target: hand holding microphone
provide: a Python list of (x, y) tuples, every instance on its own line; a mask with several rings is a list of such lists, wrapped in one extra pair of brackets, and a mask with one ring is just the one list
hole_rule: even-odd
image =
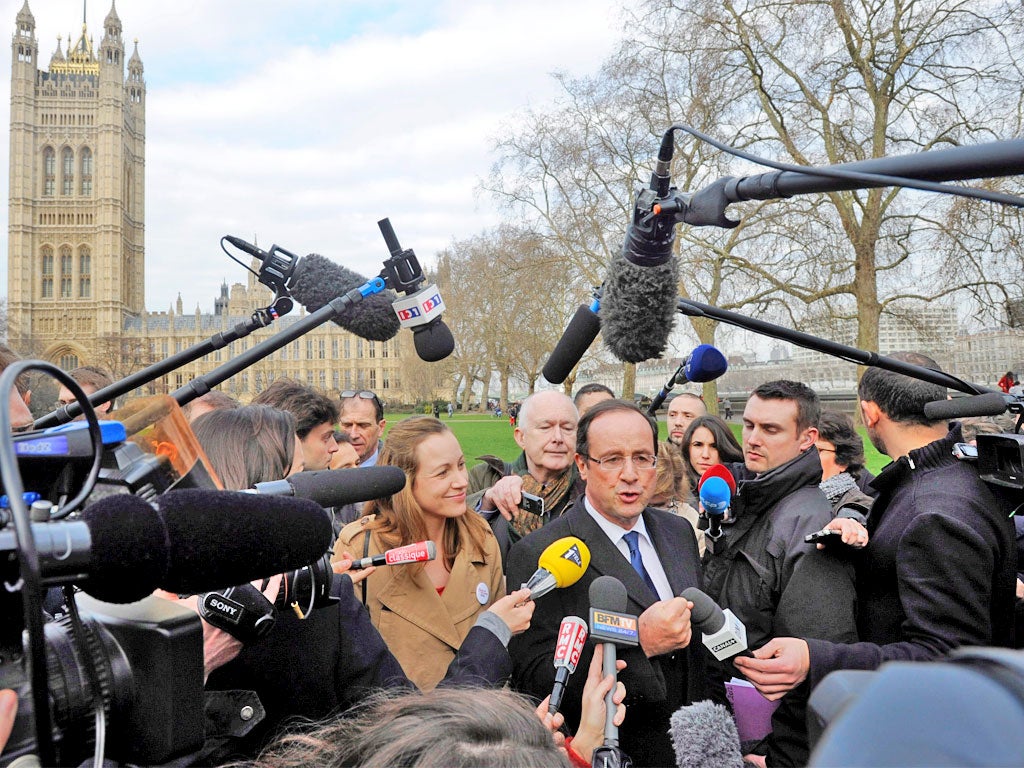
[(576, 583), (587, 569), (590, 562), (590, 553), (585, 543), (576, 537), (563, 537), (548, 545), (538, 559), (538, 568), (523, 587), (530, 590), (530, 599), (535, 600), (556, 588), (564, 588)]
[(683, 591), (683, 597), (691, 601), (693, 607), (691, 616), (693, 625), (702, 633), (702, 641), (706, 648), (720, 661), (731, 658), (739, 654), (750, 655), (747, 649), (746, 630), (741, 621), (728, 609), (724, 610), (708, 595), (694, 586)]

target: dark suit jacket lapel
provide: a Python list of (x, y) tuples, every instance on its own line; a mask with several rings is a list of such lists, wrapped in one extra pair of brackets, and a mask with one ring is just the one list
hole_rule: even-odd
[(653, 543), (674, 595), (679, 596), (685, 588), (698, 585), (698, 576), (691, 566), (696, 566), (697, 562), (687, 558), (688, 564), (684, 564), (684, 559), (681, 552), (676, 551), (677, 546), (682, 543), (676, 541), (658, 516), (650, 513), (649, 508), (644, 511), (644, 520)]
[(591, 563), (588, 570), (592, 570), (597, 575), (612, 575), (624, 584), (630, 601), (636, 604), (631, 610), (640, 613), (658, 599), (653, 593), (622, 553), (611, 541), (597, 523), (592, 519), (580, 498), (566, 515), (572, 533), (585, 542), (591, 553)]

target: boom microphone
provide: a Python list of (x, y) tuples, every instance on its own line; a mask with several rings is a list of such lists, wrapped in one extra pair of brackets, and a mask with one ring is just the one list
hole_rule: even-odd
[(257, 483), (249, 493), (273, 496), (290, 496), (314, 501), (322, 507), (337, 507), (390, 496), (402, 490), (406, 483), (405, 473), (397, 466), (375, 466), (328, 470), (320, 470), (299, 472), (281, 480)]
[(390, 565), (399, 565), (435, 560), (437, 555), (435, 542), (428, 540), (390, 549), (382, 553), (355, 560), (350, 567), (351, 570), (358, 570), (373, 566)]
[(564, 537), (549, 544), (538, 558), (538, 568), (523, 587), (531, 589), (529, 599), (535, 600), (556, 588), (564, 588), (576, 583), (587, 569), (590, 562), (590, 550), (583, 541), (575, 537)]
[(701, 383), (717, 379), (725, 373), (728, 366), (725, 356), (714, 346), (706, 344), (701, 344), (693, 350), (685, 359), (663, 388), (655, 397), (648, 408), (648, 414), (653, 416), (675, 386), (681, 383)]
[(925, 417), (934, 421), (983, 416), (997, 416), (1006, 412), (1008, 403), (1017, 401), (1014, 397), (997, 393), (986, 393), (967, 397), (959, 397), (949, 400), (942, 400), (925, 403), (923, 410)]
[(671, 717), (670, 730), (678, 768), (742, 768), (745, 764), (741, 753), (739, 736), (734, 719), (726, 707), (708, 700), (704, 700), (678, 709)]
[(683, 591), (681, 596), (694, 604), (691, 613), (691, 624), (702, 633), (702, 642), (718, 661), (722, 661), (747, 651), (746, 631), (742, 622), (728, 609), (723, 610), (712, 598), (698, 588), (690, 587)]
[(575, 616), (566, 616), (561, 622), (554, 655), (554, 666), (556, 670), (555, 681), (549, 701), (548, 712), (553, 715), (558, 711), (568, 678), (575, 672), (588, 635), (587, 624), (583, 619)]
[(603, 287), (598, 289), (593, 302), (589, 305), (580, 305), (542, 370), (543, 377), (550, 383), (557, 384), (564, 382), (573, 368), (577, 365), (596, 338), (601, 329), (601, 324), (599, 314)]
[[(77, 520), (32, 524), (32, 530), (44, 578), (76, 582), (90, 595), (105, 602), (130, 603), (142, 599), (159, 587), (172, 592), (195, 594), (235, 585), (303, 566), (321, 556), (329, 546), (332, 532), (329, 516), (315, 503), (299, 499), (262, 499), (241, 493), (187, 489), (165, 493), (157, 498), (159, 510), (137, 496), (126, 494), (108, 496), (86, 508)], [(13, 530), (0, 530), (0, 552), (13, 548)]]
[[(369, 282), (365, 278), (319, 254), (310, 254), (299, 260), (288, 284), (292, 296), (311, 312), (318, 310), (333, 300)], [(393, 296), (385, 293), (375, 293), (366, 296), (355, 305), (349, 307), (332, 320), (340, 327), (364, 339), (375, 341), (387, 341), (398, 334), (399, 324), (391, 306)]]

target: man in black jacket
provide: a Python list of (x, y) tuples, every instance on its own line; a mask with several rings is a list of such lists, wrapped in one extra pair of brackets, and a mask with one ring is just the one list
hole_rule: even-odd
[[(854, 572), (852, 564), (841, 554), (815, 548), (804, 541), (805, 535), (822, 529), (832, 518), (831, 505), (818, 487), (823, 473), (815, 445), (820, 408), (818, 397), (806, 384), (781, 380), (766, 383), (753, 390), (743, 413), (743, 464), (729, 464), (738, 484), (722, 539), (709, 543), (704, 563), (708, 594), (724, 608), (730, 609), (746, 627), (748, 646), (756, 649), (778, 634), (796, 634), (839, 642), (856, 641)], [(765, 752), (768, 766), (805, 765), (809, 756), (805, 712), (807, 690), (791, 695), (773, 715), (773, 731), (755, 752)], [(711, 696), (724, 701), (724, 684), (737, 672), (731, 662), (710, 660)]]
[[(765, 695), (776, 699), (807, 679), (811, 686), (836, 669), (873, 669), (888, 660), (931, 660), (961, 646), (1012, 646), (1015, 572), (1013, 524), (972, 466), (953, 457), (953, 444), (962, 440), (960, 428), (925, 418), (924, 403), (947, 398), (945, 388), (877, 368), (868, 368), (859, 385), (860, 408), (871, 440), (878, 450), (894, 459), (871, 484), (879, 494), (868, 517), (869, 543), (858, 565), (858, 625), (861, 641), (847, 645), (804, 636), (776, 638), (755, 653), (756, 659), (737, 659), (736, 664)], [(892, 358), (939, 370), (934, 360), (915, 353), (896, 353)]]

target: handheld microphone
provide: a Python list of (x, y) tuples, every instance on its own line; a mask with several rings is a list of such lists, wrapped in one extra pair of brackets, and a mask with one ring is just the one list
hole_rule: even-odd
[(406, 483), (406, 476), (400, 468), (393, 466), (375, 466), (328, 470), (320, 470), (300, 472), (281, 480), (261, 482), (245, 492), (271, 496), (279, 496), (309, 499), (324, 507), (338, 507), (354, 503), (392, 496), (402, 490)]
[(671, 128), (663, 138), (655, 170), (648, 188), (638, 190), (632, 220), (628, 227), (621, 252), (613, 256), (609, 266), (601, 308), (602, 331), (607, 348), (620, 360), (635, 363), (662, 356), (675, 320), (679, 278), (677, 261), (672, 257), (676, 221), (673, 213), (661, 213), (656, 204), (670, 196), (670, 168), (674, 147)]
[[(596, 578), (589, 587), (590, 610), (589, 615), (590, 638), (603, 644), (602, 672), (604, 677), (611, 675), (617, 679), (617, 646), (633, 647), (639, 645), (638, 617), (625, 612), (628, 602), (627, 592), (623, 584), (616, 577), (606, 575)], [(613, 698), (615, 684), (605, 697), (606, 713), (604, 740), (606, 746), (618, 748), (618, 728), (613, 721), (616, 709)]]
[[(330, 543), (332, 530), (328, 515), (313, 502), (299, 499), (265, 499), (235, 492), (186, 489), (168, 492), (156, 498), (158, 509), (135, 495), (122, 494), (105, 497), (84, 510), (79, 519), (31, 525), (44, 577), (53, 582), (78, 582), (89, 595), (108, 603), (130, 603), (140, 600), (159, 588), (182, 594), (196, 594), (246, 582), (303, 566), (323, 555)], [(0, 552), (14, 548), (13, 530), (0, 530)]]
[(353, 561), (350, 570), (357, 570), (379, 565), (400, 565), (435, 560), (437, 555), (436, 546), (433, 541), (422, 541), (388, 550), (383, 553), (374, 555)]
[(698, 491), (706, 480), (712, 477), (720, 477), (727, 483), (730, 493), (735, 494), (737, 486), (735, 478), (731, 471), (722, 464), (717, 464), (708, 468), (701, 476), (698, 482)]
[(701, 383), (717, 379), (725, 373), (728, 366), (725, 356), (714, 346), (706, 344), (701, 344), (689, 353), (679, 367), (661, 390), (655, 397), (648, 409), (648, 414), (653, 416), (663, 403), (672, 389), (679, 383)]
[(702, 591), (694, 587), (688, 587), (680, 595), (694, 604), (691, 614), (691, 624), (702, 633), (702, 642), (717, 660), (723, 661), (747, 651), (747, 643), (745, 625), (728, 609), (723, 610), (715, 601)]
[(435, 284), (423, 287), (424, 277), (417, 258), (411, 249), (402, 250), (389, 219), (381, 219), (378, 224), (391, 256), (385, 263), (381, 275), (393, 290), (405, 292), (405, 298), (394, 300), (392, 307), (402, 327), (410, 328), (413, 332), (414, 346), (419, 357), (426, 362), (436, 362), (449, 356), (454, 350), (455, 342), (450, 330), (440, 317), (446, 307)]
[(590, 550), (583, 541), (575, 537), (564, 537), (549, 544), (538, 558), (538, 568), (523, 587), (531, 589), (530, 599), (535, 600), (556, 588), (564, 588), (576, 583), (587, 569), (590, 562)]
[(732, 715), (726, 707), (708, 700), (704, 700), (678, 709), (671, 717), (670, 730), (678, 768), (741, 768), (745, 765), (741, 752), (738, 731)]
[(573, 368), (577, 365), (596, 338), (601, 329), (599, 313), (603, 286), (596, 290), (594, 299), (590, 305), (580, 305), (551, 354), (542, 371), (544, 378), (551, 383), (556, 384), (563, 383)]
[(730, 508), (732, 495), (728, 484), (722, 477), (714, 476), (707, 479), (699, 488), (699, 497), (700, 503), (708, 519), (708, 528), (704, 535), (713, 541), (717, 541), (722, 535), (721, 523)]
[(936, 421), (970, 417), (987, 416), (996, 416), (1005, 413), (1008, 405), (1017, 401), (1015, 397), (998, 393), (986, 393), (984, 394), (929, 402), (924, 404), (923, 412), (926, 418)]
[(556, 671), (555, 681), (549, 701), (548, 712), (553, 715), (557, 712), (564, 694), (565, 686), (570, 676), (575, 672), (588, 635), (587, 624), (583, 619), (575, 616), (566, 616), (561, 622), (554, 655), (554, 664)]
[(250, 583), (244, 584), (202, 594), (198, 598), (198, 614), (211, 625), (224, 631), (245, 645), (266, 636), (277, 622), (277, 609), (264, 594)]
[[(369, 281), (360, 275), (337, 264), (319, 254), (310, 254), (299, 260), (288, 284), (292, 296), (310, 312), (315, 312), (337, 298), (366, 285)], [(398, 334), (399, 324), (391, 308), (392, 297), (381, 292), (362, 296), (362, 300), (347, 309), (331, 320), (342, 328), (364, 339), (376, 341), (386, 341)]]

